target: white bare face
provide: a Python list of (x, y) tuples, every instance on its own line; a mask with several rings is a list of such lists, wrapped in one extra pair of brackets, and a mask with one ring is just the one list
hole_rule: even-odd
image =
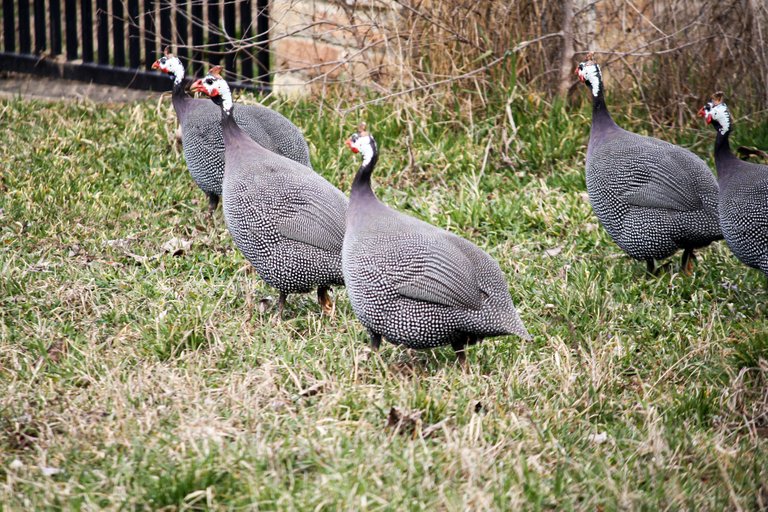
[(579, 63), (577, 70), (578, 75), (580, 80), (588, 84), (592, 90), (593, 96), (597, 97), (599, 93), (602, 83), (601, 72), (598, 64), (590, 61)]
[[(727, 105), (723, 102), (715, 105), (714, 104), (707, 110), (706, 119), (707, 123), (710, 123), (715, 120), (719, 125), (719, 132), (724, 135), (730, 130), (731, 119), (730, 121), (730, 114)], [(713, 103), (711, 101), (708, 105)]]
[(347, 144), (354, 153), (360, 153), (363, 157), (363, 165), (368, 165), (373, 157), (374, 153), (373, 140), (371, 136), (367, 134), (361, 136), (357, 133), (355, 133), (348, 139)]
[(184, 79), (185, 73), (184, 67), (179, 59), (173, 55), (166, 55), (157, 60), (153, 66), (155, 68), (174, 77), (174, 83), (178, 84)]
[(196, 82), (194, 90), (201, 92), (212, 98), (220, 97), (222, 102), (223, 107), (226, 112), (230, 112), (233, 104), (230, 89), (227, 83), (223, 78), (208, 74), (206, 77)]

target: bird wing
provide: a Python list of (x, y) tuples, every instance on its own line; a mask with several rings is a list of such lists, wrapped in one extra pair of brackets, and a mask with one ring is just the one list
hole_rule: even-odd
[(391, 275), (398, 293), (407, 298), (454, 307), (463, 307), (473, 309), (481, 309), (483, 297), (474, 265), (452, 239), (453, 235), (438, 233), (438, 236), (411, 235), (407, 234), (383, 240), (379, 247), (391, 254), (402, 255), (393, 261), (389, 274)]
[(651, 181), (636, 186), (631, 190), (623, 195), (627, 203), (641, 207), (672, 210), (683, 211), (692, 211), (702, 209), (702, 201), (696, 194), (692, 194), (690, 190), (686, 190), (685, 186), (673, 180), (669, 180), (665, 177), (658, 176)]
[(324, 188), (305, 188), (298, 192), (289, 188), (283, 191), (290, 206), (285, 214), (280, 217), (276, 224), (277, 231), (284, 237), (332, 252), (340, 252), (343, 244), (345, 225), (346, 198), (339, 192), (335, 193)]
[(663, 150), (668, 154), (668, 158), (660, 161), (656, 160), (644, 162), (644, 172), (633, 172), (629, 185), (629, 190), (623, 194), (625, 201), (629, 204), (642, 207), (682, 211), (695, 211), (704, 208), (699, 188), (690, 177), (694, 167), (705, 166), (703, 162), (698, 161), (698, 157), (669, 144), (664, 144), (659, 150)]

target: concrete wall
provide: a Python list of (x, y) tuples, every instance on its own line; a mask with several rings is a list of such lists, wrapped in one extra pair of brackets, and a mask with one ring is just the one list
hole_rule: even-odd
[(338, 82), (370, 83), (374, 80), (381, 80), (387, 64), (391, 62), (387, 49), (389, 43), (384, 35), (397, 24), (398, 8), (394, 2), (379, 0), (273, 0), (270, 7), (271, 25), (271, 50), (273, 54), (273, 85), (277, 93), (292, 95), (318, 89), (329, 83)]

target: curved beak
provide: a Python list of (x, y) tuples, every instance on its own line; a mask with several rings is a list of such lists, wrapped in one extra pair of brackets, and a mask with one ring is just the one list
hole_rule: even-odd
[(347, 139), (345, 142), (345, 143), (350, 150), (354, 153), (358, 153), (359, 152), (358, 149), (353, 146), (352, 141), (351, 139)]
[(199, 79), (193, 83), (189, 89), (193, 92), (201, 92), (205, 94), (205, 89), (203, 88), (202, 79)]
[(698, 117), (700, 117), (704, 118), (706, 115), (705, 107), (701, 107), (701, 108), (698, 112)]
[(154, 70), (159, 69), (160, 67), (159, 61), (157, 60), (152, 64), (151, 68)]

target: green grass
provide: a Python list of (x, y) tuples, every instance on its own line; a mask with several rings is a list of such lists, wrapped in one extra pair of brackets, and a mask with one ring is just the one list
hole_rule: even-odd
[[(385, 343), (380, 355), (371, 354), (343, 290), (336, 293), (336, 318), (321, 317), (312, 296), (291, 296), (284, 323), (274, 326), (259, 300), (276, 292), (262, 284), (230, 242), (219, 210), (212, 225), (205, 219), (206, 200), (188, 176), (179, 148), (171, 144), (174, 116), (167, 103), (118, 106), (1, 101), (0, 196), (0, 509), (299, 509), (303, 510), (630, 509), (756, 509), (768, 503), (768, 294), (764, 276), (741, 265), (721, 242), (701, 251), (694, 276), (681, 275), (676, 258), (656, 277), (645, 274), (645, 265), (626, 258), (597, 224), (586, 198), (582, 168), (590, 115), (586, 107), (551, 105), (518, 92), (509, 97), (516, 134), (501, 104), (460, 123), (440, 112), (376, 105), (364, 113), (383, 153), (375, 178), (380, 196), (391, 205), (474, 240), (499, 260), (533, 341), (502, 337), (469, 350), (471, 372), (461, 372), (450, 349), (415, 353)], [(309, 101), (276, 105), (306, 131), (316, 169), (346, 192), (358, 162), (341, 143), (357, 124), (357, 115), (342, 117)], [(651, 131), (638, 104), (628, 104), (620, 123), (679, 142), (708, 157), (714, 131), (694, 121), (686, 132)], [(738, 123), (735, 136), (738, 143), (768, 147), (768, 124)], [(178, 256), (163, 252), (162, 246), (174, 237), (192, 241), (191, 248)]]

